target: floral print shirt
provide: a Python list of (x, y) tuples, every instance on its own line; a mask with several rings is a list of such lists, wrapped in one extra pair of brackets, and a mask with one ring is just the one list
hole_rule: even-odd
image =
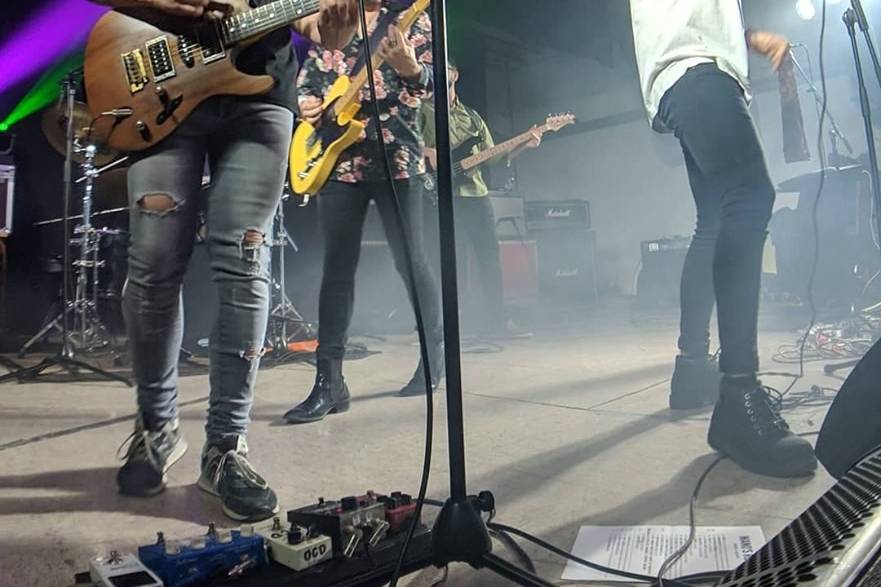
[[(433, 88), (431, 22), (426, 14), (422, 14), (411, 27), (408, 36), (423, 71), (418, 82), (409, 83), (401, 79), (390, 65), (384, 64), (374, 71), (374, 76), (383, 134), (394, 179), (407, 179), (426, 173), (423, 151), (424, 143), (419, 124), (420, 109), (423, 100), (430, 98)], [(298, 93), (300, 97), (315, 96), (323, 99), (339, 76), (346, 75), (352, 77), (363, 64), (363, 39), (356, 35), (352, 42), (342, 50), (331, 51), (318, 46), (312, 46), (302, 66), (298, 80)], [(384, 165), (376, 146), (373, 117), (374, 107), (370, 99), (369, 87), (366, 83), (361, 93), (362, 107), (357, 119), (368, 123), (358, 142), (348, 148), (341, 156), (331, 179), (347, 183), (386, 181)], [(379, 16), (368, 28), (370, 36), (389, 9), (384, 5)], [(368, 135), (375, 138), (368, 141)]]

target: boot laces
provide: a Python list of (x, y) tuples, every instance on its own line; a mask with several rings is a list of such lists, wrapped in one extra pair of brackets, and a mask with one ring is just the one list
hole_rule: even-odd
[(761, 437), (775, 432), (789, 432), (789, 426), (780, 413), (783, 403), (783, 395), (777, 390), (768, 386), (761, 386), (744, 394), (744, 404), (751, 423)]

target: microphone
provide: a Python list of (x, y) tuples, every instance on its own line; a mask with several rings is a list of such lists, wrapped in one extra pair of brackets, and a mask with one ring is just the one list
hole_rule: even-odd
[(857, 22), (860, 28), (864, 32), (868, 32), (869, 28), (868, 21), (866, 15), (862, 6), (861, 0), (852, 0), (852, 6), (854, 10)]
[(124, 107), (126, 108), (120, 108), (114, 109), (100, 113), (102, 117), (107, 116), (113, 117), (117, 119), (124, 119), (132, 116), (134, 112), (132, 108)]

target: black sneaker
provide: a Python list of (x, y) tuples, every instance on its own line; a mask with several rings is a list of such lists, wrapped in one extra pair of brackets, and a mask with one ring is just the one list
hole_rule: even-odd
[(203, 490), (221, 499), (224, 513), (233, 520), (244, 522), (256, 522), (269, 518), (279, 511), (277, 496), (262, 477), (256, 473), (247, 459), (247, 445), (243, 437), (233, 437), (220, 443), (206, 444), (202, 454), (201, 475), (197, 485)]
[[(781, 401), (777, 392), (764, 386), (754, 377), (734, 378), (724, 377), (721, 382), (720, 397), (713, 414), (708, 435), (710, 447), (730, 458), (743, 468), (758, 474), (776, 477), (800, 477), (812, 475), (817, 466), (817, 461), (812, 446), (808, 441), (793, 434), (779, 412)], [(772, 398), (773, 393), (777, 393), (778, 398)]]
[(117, 474), (117, 482), (120, 493), (128, 496), (147, 497), (157, 495), (165, 489), (166, 471), (184, 455), (188, 446), (182, 437), (177, 420), (165, 422), (157, 431), (148, 431), (140, 414), (135, 421), (135, 430), (120, 448), (120, 453), (125, 449), (125, 455), (121, 457), (125, 462)]
[(676, 357), (675, 367), (671, 383), (671, 390), (669, 398), (669, 405), (671, 410), (690, 410), (703, 408), (715, 404), (719, 396), (719, 388), (721, 377), (716, 359), (708, 356), (702, 357), (688, 357), (680, 355)]

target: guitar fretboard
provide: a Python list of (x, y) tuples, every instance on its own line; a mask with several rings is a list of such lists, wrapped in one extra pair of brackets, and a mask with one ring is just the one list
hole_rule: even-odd
[[(361, 90), (368, 82), (368, 67), (363, 67), (351, 80), (349, 88), (345, 93), (335, 104), (335, 111), (338, 116), (351, 105), (360, 103), (360, 94)], [(402, 15), (396, 25), (402, 31), (408, 31), (418, 18), (426, 9), (430, 4), (428, 0), (416, 0)], [(371, 61), (372, 67), (375, 71), (384, 61), (378, 52), (373, 52)], [(369, 43), (369, 39), (363, 42)]]
[[(454, 173), (458, 174), (463, 173), (488, 161), (498, 156), (512, 152), (525, 143), (529, 142), (533, 137), (533, 129), (527, 131), (508, 140), (455, 163), (453, 167)], [(539, 134), (549, 131), (549, 126), (546, 124), (535, 129)]]
[(318, 12), (321, 0), (276, 0), (259, 7), (225, 18), (221, 22), (223, 41), (226, 46), (231, 46), (252, 37), (283, 27), (296, 20)]

